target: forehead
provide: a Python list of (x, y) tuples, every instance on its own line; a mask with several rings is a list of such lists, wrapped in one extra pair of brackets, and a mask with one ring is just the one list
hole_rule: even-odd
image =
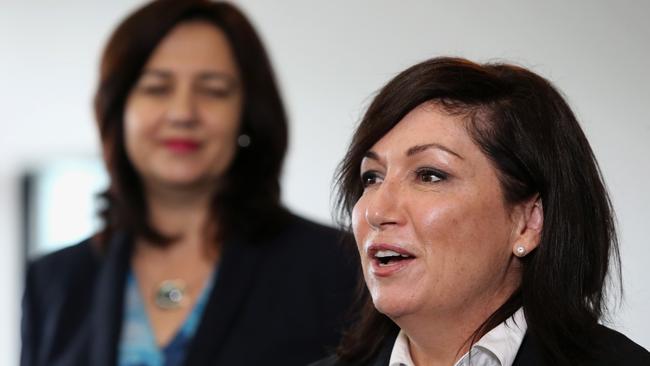
[(236, 72), (237, 68), (229, 41), (223, 31), (208, 21), (198, 20), (193, 20), (178, 24), (165, 36), (154, 50), (145, 67), (149, 69), (154, 68), (181, 72), (186, 71), (194, 71), (198, 69), (225, 72)]
[(426, 102), (412, 110), (385, 135), (373, 145), (370, 150), (378, 154), (401, 154), (415, 145), (439, 144), (463, 156), (480, 151), (467, 132), (466, 123), (462, 116), (451, 115), (445, 111), (438, 105), (432, 102)]

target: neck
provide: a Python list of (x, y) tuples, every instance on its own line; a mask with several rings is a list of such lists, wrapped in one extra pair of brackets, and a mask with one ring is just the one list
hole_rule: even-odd
[(132, 264), (142, 273), (149, 273), (158, 280), (176, 276), (182, 278), (188, 277), (182, 273), (192, 273), (203, 268), (207, 274), (218, 257), (218, 251), (213, 242), (215, 229), (212, 225), (210, 206), (214, 191), (206, 190), (184, 190), (147, 187), (146, 194), (151, 225), (162, 234), (172, 238), (170, 245), (160, 247), (142, 239), (137, 240)]
[(519, 283), (519, 276), (505, 276), (503, 285), (489, 296), (482, 297), (471, 302), (465, 301), (461, 307), (452, 310), (426, 314), (416, 313), (403, 316), (399, 318), (393, 319), (407, 335), (409, 340), (409, 350), (415, 365), (430, 365), (434, 366), (443, 365), (447, 366), (453, 365), (465, 354), (470, 350), (472, 341), (478, 340), (483, 334), (478, 334), (478, 339), (472, 339), (475, 332), (511, 295), (516, 289)]
[(171, 187), (147, 187), (146, 191), (149, 216), (152, 226), (165, 235), (177, 238), (179, 242), (189, 243), (206, 241), (207, 225), (210, 221), (210, 205), (215, 189), (204, 188), (182, 189)]
[[(409, 341), (409, 350), (415, 365), (443, 365), (447, 366), (452, 365), (466, 353), (467, 353), (470, 347), (468, 340), (483, 321), (476, 320), (472, 321), (466, 318), (460, 319), (454, 316), (450, 316), (444, 318), (440, 317), (435, 319), (424, 319), (421, 316), (416, 319), (399, 319), (400, 328), (407, 334)], [(420, 324), (428, 324), (426, 328)]]

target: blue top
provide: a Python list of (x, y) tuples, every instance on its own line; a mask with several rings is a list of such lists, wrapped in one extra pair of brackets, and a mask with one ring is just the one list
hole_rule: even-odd
[(117, 366), (182, 366), (188, 348), (198, 326), (209, 296), (210, 291), (215, 280), (216, 274), (212, 275), (205, 285), (194, 307), (183, 324), (169, 343), (161, 349), (157, 344), (137, 285), (137, 281), (133, 273), (129, 271), (126, 281), (123, 324), (118, 346)]

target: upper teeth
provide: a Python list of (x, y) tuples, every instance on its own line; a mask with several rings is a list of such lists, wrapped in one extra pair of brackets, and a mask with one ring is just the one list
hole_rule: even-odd
[(375, 257), (381, 258), (388, 257), (400, 256), (405, 258), (409, 256), (407, 255), (398, 253), (394, 251), (390, 250), (380, 250), (376, 252)]

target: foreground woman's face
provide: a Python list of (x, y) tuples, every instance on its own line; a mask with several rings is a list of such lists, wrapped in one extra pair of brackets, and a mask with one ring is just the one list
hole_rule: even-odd
[(406, 315), (449, 315), (476, 310), (477, 306), (492, 307), (494, 302), (513, 290), (513, 278), (518, 279), (512, 253), (515, 224), (505, 203), (496, 172), (491, 163), (469, 136), (460, 117), (450, 116), (431, 103), (426, 103), (413, 110), (369, 150), (361, 165), (362, 181), (366, 189), (353, 210), (353, 229), (361, 257), (365, 280), (377, 309), (395, 320)]
[(159, 44), (144, 67), (142, 74), (128, 97), (125, 110), (125, 139), (128, 156), (148, 187), (190, 187), (198, 185), (214, 186), (214, 181), (224, 173), (235, 155), (242, 105), (242, 93), (238, 68), (228, 41), (221, 30), (207, 22), (192, 21), (177, 25)]

